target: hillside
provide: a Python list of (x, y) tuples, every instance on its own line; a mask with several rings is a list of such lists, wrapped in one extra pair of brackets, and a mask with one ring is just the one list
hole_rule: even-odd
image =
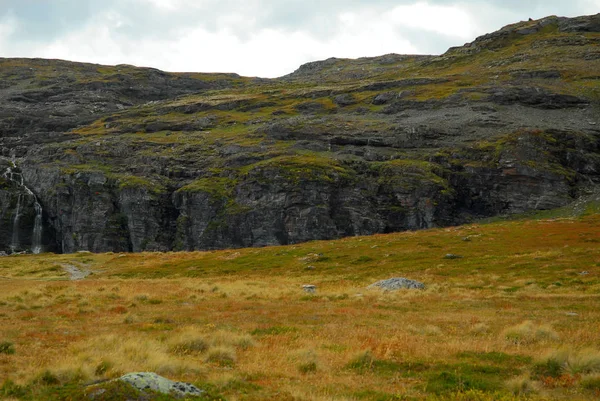
[[(600, 216), (597, 210), (580, 218), (525, 220), (315, 242), (288, 246), (202, 252), (106, 254), (25, 255), (0, 258), (0, 399), (25, 400), (167, 401), (175, 398), (144, 395), (107, 381), (129, 372), (152, 371), (172, 379), (192, 383), (207, 392), (197, 400), (260, 401), (372, 401), (419, 400), (438, 401), (597, 400), (600, 393), (600, 309)], [(384, 291), (367, 287), (374, 282), (396, 276), (422, 281), (424, 290)], [(316, 285), (315, 294), (302, 291), (306, 284)]]
[(0, 59), (0, 170), (6, 171), (0, 180), (0, 249), (9, 253), (30, 250), (37, 252), (193, 250), (293, 244), (305, 241), (457, 225), (482, 218), (557, 208), (599, 191), (600, 156), (600, 15), (568, 19), (555, 17), (514, 24), (438, 56), (389, 55), (355, 60), (333, 59), (306, 64), (293, 73), (278, 79), (243, 78), (234, 74), (175, 74), (123, 65), (114, 67), (45, 60)]

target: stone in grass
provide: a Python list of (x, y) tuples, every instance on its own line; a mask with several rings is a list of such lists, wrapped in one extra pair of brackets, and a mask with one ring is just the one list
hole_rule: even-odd
[(191, 384), (180, 382), (175, 382), (151, 372), (139, 372), (135, 373), (129, 373), (117, 379), (128, 384), (141, 391), (150, 390), (166, 394), (173, 394), (180, 397), (189, 396), (201, 396), (204, 392)]
[(444, 259), (459, 259), (463, 258), (463, 256), (449, 253), (444, 256)]
[(368, 288), (373, 288), (378, 287), (385, 290), (412, 289), (423, 289), (426, 287), (423, 283), (413, 280), (405, 278), (391, 278), (389, 279), (383, 280), (370, 285)]
[(316, 293), (316, 286), (314, 285), (303, 285), (303, 290), (307, 293), (313, 294)]

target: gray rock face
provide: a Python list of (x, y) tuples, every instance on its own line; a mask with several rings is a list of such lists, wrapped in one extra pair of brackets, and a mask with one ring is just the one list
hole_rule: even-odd
[(390, 291), (402, 289), (424, 289), (425, 285), (422, 283), (414, 280), (403, 278), (392, 278), (383, 280), (370, 285), (368, 288), (373, 288), (377, 287), (382, 289)]
[(352, 105), (356, 103), (356, 99), (350, 94), (341, 94), (343, 95), (339, 95), (334, 98), (334, 102), (338, 105), (343, 107)]
[[(193, 250), (292, 244), (305, 241), (456, 225), (487, 217), (565, 206), (600, 185), (600, 103), (597, 96), (597, 27), (598, 16), (571, 19), (552, 18), (513, 25), (439, 57), (390, 55), (356, 60), (333, 59), (306, 65), (295, 73), (278, 80), (258, 80), (223, 74), (202, 79), (194, 74), (172, 74), (124, 66), (110, 67), (45, 60), (0, 60), (0, 253), (33, 249), (37, 200), (43, 209), (41, 239), (43, 250), (68, 253), (83, 250), (98, 252)], [(469, 54), (509, 43), (515, 36), (549, 31), (577, 34), (546, 35), (510, 59), (495, 59), (490, 51), (489, 76), (474, 75), (460, 85), (431, 71), (444, 70), (456, 60), (466, 69)], [(544, 46), (574, 56), (563, 65), (531, 64), (529, 52)], [(13, 160), (30, 192), (2, 176)], [(560, 78), (580, 76), (569, 69), (574, 65), (585, 67), (585, 79), (574, 86)]]
[(145, 372), (141, 372), (139, 373), (129, 373), (117, 379), (129, 384), (137, 389), (141, 391), (150, 390), (166, 394), (172, 394), (179, 397), (190, 396), (202, 396), (203, 391), (190, 384), (181, 382), (175, 382), (160, 376), (155, 373)]

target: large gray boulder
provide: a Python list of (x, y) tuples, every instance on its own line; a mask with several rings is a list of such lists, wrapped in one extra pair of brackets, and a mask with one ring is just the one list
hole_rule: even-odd
[(388, 291), (402, 289), (423, 289), (426, 287), (423, 283), (413, 280), (405, 278), (389, 278), (391, 279), (382, 280), (371, 285), (367, 288), (373, 288), (377, 287)]
[(151, 390), (165, 394), (172, 394), (183, 397), (186, 396), (200, 396), (204, 392), (193, 385), (186, 383), (172, 381), (155, 373), (147, 372), (136, 372), (127, 374), (117, 379), (128, 384), (141, 391)]

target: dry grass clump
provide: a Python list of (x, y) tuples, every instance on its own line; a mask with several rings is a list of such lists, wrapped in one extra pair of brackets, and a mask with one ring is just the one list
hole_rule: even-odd
[(205, 352), (209, 349), (210, 345), (204, 338), (199, 337), (197, 338), (191, 339), (178, 342), (170, 347), (169, 350), (171, 353), (179, 355), (187, 355)]
[(513, 394), (517, 396), (525, 396), (537, 393), (539, 389), (538, 383), (534, 382), (527, 376), (520, 376), (509, 380), (506, 384), (506, 388)]
[(517, 345), (524, 345), (542, 342), (553, 342), (559, 340), (559, 334), (548, 325), (538, 325), (531, 321), (525, 321), (517, 325), (504, 329), (501, 333), (501, 337), (508, 342)]
[(426, 325), (417, 327), (410, 325), (408, 328), (409, 332), (413, 334), (427, 336), (439, 336), (443, 334), (443, 332), (441, 328), (437, 326), (433, 325)]
[(318, 356), (316, 352), (312, 349), (303, 349), (295, 352), (291, 354), (291, 359), (295, 362), (299, 372), (303, 374), (315, 373), (318, 369)]
[(595, 394), (600, 395), (600, 374), (595, 374), (593, 375), (586, 375), (586, 376), (582, 378), (581, 383), (582, 388), (589, 390), (594, 391)]
[(254, 346), (255, 342), (251, 335), (243, 333), (237, 333), (223, 330), (219, 330), (210, 334), (209, 339), (211, 346), (232, 346), (244, 350), (248, 349)]
[(488, 333), (490, 329), (489, 325), (488, 325), (484, 323), (477, 323), (473, 325), (469, 331), (472, 335), (482, 335)]
[(236, 352), (234, 348), (230, 347), (222, 346), (217, 346), (219, 347), (211, 348), (207, 353), (206, 362), (214, 363), (220, 366), (227, 367), (231, 367), (235, 365), (237, 358)]
[(65, 361), (59, 364), (59, 369), (67, 370), (79, 368), (83, 376), (108, 378), (117, 377), (130, 371), (151, 371), (164, 375), (179, 375), (200, 373), (199, 365), (186, 360), (174, 358), (169, 354), (169, 349), (160, 340), (137, 333), (137, 335), (130, 334), (126, 335), (104, 335), (89, 340), (84, 344), (74, 347), (71, 351), (72, 355), (65, 356)]
[(0, 354), (4, 354), (9, 355), (15, 354), (15, 348), (13, 343), (8, 341), (2, 341), (4, 342), (0, 342)]
[(536, 363), (536, 369), (541, 373), (549, 376), (553, 376), (565, 373), (573, 375), (595, 374), (600, 373), (600, 351), (596, 349), (589, 349), (575, 350), (568, 348), (564, 348), (550, 352)]
[(222, 330), (206, 333), (200, 328), (192, 326), (184, 328), (181, 332), (170, 337), (168, 341), (169, 345), (169, 352), (179, 355), (191, 355), (200, 353), (204, 353), (215, 347), (228, 347), (236, 349), (246, 350), (254, 346), (255, 343), (251, 335), (243, 333), (238, 333), (230, 331)]

